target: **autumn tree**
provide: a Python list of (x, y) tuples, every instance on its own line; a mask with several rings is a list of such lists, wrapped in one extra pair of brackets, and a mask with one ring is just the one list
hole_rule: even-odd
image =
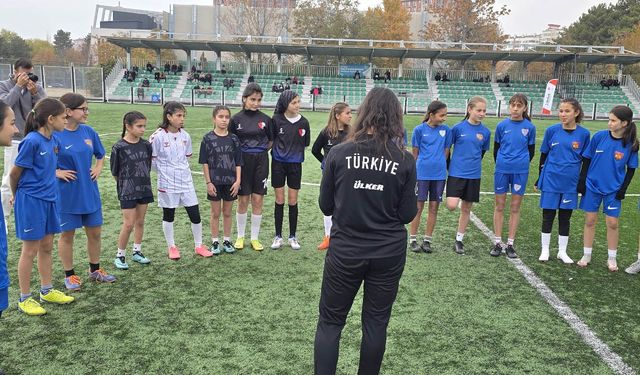
[(407, 9), (403, 7), (400, 0), (383, 0), (382, 6), (378, 6), (367, 10), (363, 19), (364, 29), (370, 33), (369, 37), (372, 39), (383, 40), (402, 40), (406, 41), (411, 40), (410, 26), (411, 16)]
[(608, 5), (603, 3), (592, 7), (585, 13), (581, 15), (579, 19), (566, 28), (561, 34), (558, 40), (559, 43), (564, 44), (595, 45), (611, 45), (633, 29), (640, 18), (640, 1), (636, 0), (621, 0), (616, 3)]
[(41, 64), (52, 64), (57, 62), (57, 58), (54, 46), (49, 42), (45, 40), (39, 39), (32, 39), (26, 41), (32, 52), (31, 59), (32, 57), (33, 62)]
[(0, 31), (0, 55), (4, 58), (16, 59), (22, 57), (31, 57), (31, 50), (29, 46), (24, 39), (20, 37), (17, 33), (8, 30), (2, 29)]

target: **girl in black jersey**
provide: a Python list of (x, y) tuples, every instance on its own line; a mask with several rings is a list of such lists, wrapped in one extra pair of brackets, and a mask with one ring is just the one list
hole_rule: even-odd
[(132, 231), (134, 234), (134, 238), (132, 260), (141, 264), (147, 264), (151, 261), (144, 256), (141, 250), (144, 228), (144, 222), (148, 204), (154, 201), (153, 196), (150, 175), (153, 150), (151, 144), (142, 138), (146, 129), (147, 118), (137, 110), (124, 114), (122, 138), (113, 145), (110, 160), (110, 167), (117, 184), (117, 192), (122, 212), (123, 221), (118, 240), (118, 248), (114, 263), (118, 269), (128, 269), (129, 265), (126, 261), (126, 247)]
[(251, 247), (257, 251), (262, 251), (264, 247), (259, 240), (259, 234), (262, 217), (263, 199), (266, 194), (269, 169), (268, 151), (272, 146), (271, 118), (259, 110), (263, 95), (261, 87), (255, 83), (250, 83), (245, 87), (242, 97), (243, 109), (231, 118), (229, 132), (236, 135), (240, 141), (240, 146), (244, 163), (241, 172), (241, 183), (238, 195), (238, 205), (236, 217), (238, 237), (234, 245), (235, 249), (242, 249), (244, 245), (244, 239), (249, 201), (252, 207), (251, 226)]
[[(342, 142), (348, 134), (350, 124), (352, 117), (351, 109), (347, 103), (341, 102), (337, 102), (332, 108), (329, 114), (328, 122), (326, 126), (319, 134), (312, 147), (312, 153), (324, 167), (324, 158), (332, 147)], [(318, 246), (318, 250), (326, 250), (329, 246), (329, 242), (331, 227), (331, 216), (324, 216), (324, 235), (323, 240)]]
[(275, 109), (273, 119), (273, 141), (271, 175), (272, 186), (275, 190), (275, 208), (274, 212), (275, 222), (275, 237), (271, 246), (272, 249), (280, 249), (284, 243), (282, 236), (282, 227), (284, 212), (284, 186), (286, 181), (288, 188), (289, 222), (290, 231), (288, 242), (292, 249), (299, 250), (300, 246), (296, 237), (298, 210), (297, 202), (298, 192), (301, 186), (302, 170), (302, 163), (304, 159), (305, 149), (310, 143), (310, 137), (309, 124), (306, 118), (299, 114), (300, 98), (298, 94), (289, 90), (284, 90), (280, 96)]
[(394, 93), (387, 88), (375, 87), (368, 94), (361, 105), (358, 116), (347, 140), (331, 149), (325, 160), (318, 204), (325, 215), (333, 215), (331, 242), (325, 260), (319, 308), (319, 317), (315, 339), (314, 364), (316, 374), (335, 374), (341, 332), (354, 299), (364, 281), (362, 310), (362, 340), (360, 348), (359, 374), (378, 374), (386, 346), (386, 331), (406, 259), (407, 233), (405, 225), (412, 221), (417, 212), (416, 181), (416, 166), (413, 157), (397, 141), (403, 134), (403, 111)]

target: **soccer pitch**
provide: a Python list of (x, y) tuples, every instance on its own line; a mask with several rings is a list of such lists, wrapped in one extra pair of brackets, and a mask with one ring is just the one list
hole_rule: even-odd
[[(42, 317), (27, 317), (17, 311), (18, 285), (16, 272), (21, 243), (16, 240), (11, 219), (9, 236), (10, 306), (0, 321), (0, 368), (8, 374), (136, 374), (141, 373), (200, 374), (313, 374), (313, 347), (324, 255), (315, 249), (323, 234), (322, 216), (317, 201), (321, 170), (308, 148), (303, 169), (298, 236), (302, 251), (268, 249), (274, 234), (273, 221), (274, 193), (270, 188), (264, 206), (261, 239), (266, 248), (262, 253), (246, 249), (208, 259), (194, 257), (192, 235), (185, 210), (176, 210), (175, 241), (182, 251), (182, 260), (169, 261), (161, 225), (162, 210), (151, 203), (146, 219), (143, 253), (153, 261), (148, 267), (133, 263), (128, 271), (116, 270), (112, 264), (122, 217), (108, 160), (99, 181), (104, 213), (102, 266), (119, 278), (113, 285), (96, 285), (87, 280), (86, 236), (78, 230), (75, 241), (75, 265), (85, 284), (72, 305), (47, 306), (48, 314)], [(466, 256), (456, 255), (452, 250), (458, 215), (441, 207), (434, 236), (434, 254), (409, 254), (389, 327), (382, 374), (478, 374), (482, 373), (603, 374), (614, 372), (504, 257), (490, 258), (491, 241), (471, 223), (465, 237)], [(552, 236), (552, 261), (539, 264), (541, 212), (535, 195), (525, 197), (516, 248), (521, 259), (580, 319), (630, 367), (640, 370), (640, 310), (638, 306), (639, 277), (607, 272), (604, 216), (599, 216), (592, 264), (585, 270), (555, 262), (557, 223)], [(123, 113), (137, 109), (149, 117), (145, 139), (155, 130), (162, 114), (161, 106), (90, 103), (89, 123), (100, 134), (108, 156), (112, 145), (121, 137)], [(209, 245), (209, 205), (197, 155), (202, 136), (211, 129), (211, 108), (188, 108), (185, 129), (192, 136), (194, 152), (191, 162), (203, 220), (205, 244)], [(629, 189), (620, 220), (619, 263), (621, 270), (636, 259), (640, 222), (637, 205), (640, 184), (636, 176)], [(338, 374), (356, 374), (359, 356), (361, 299), (357, 297), (343, 333)], [(576, 261), (582, 254), (583, 212), (574, 212), (568, 253)], [(532, 193), (537, 174), (540, 143), (546, 127), (556, 121), (534, 120), (538, 138), (527, 191)], [(493, 194), (484, 194), (472, 211), (492, 230)], [(490, 150), (483, 160), (482, 192), (493, 192), (493, 158)], [(312, 142), (326, 123), (327, 112), (305, 112), (311, 126)], [(54, 287), (63, 288), (64, 274), (56, 251), (54, 262)], [(408, 133), (422, 121), (422, 116), (405, 116)], [(603, 121), (584, 123), (592, 132), (607, 127)], [(485, 123), (493, 132), (499, 119), (487, 117)], [(461, 119), (451, 116), (446, 123), (451, 127)], [(34, 271), (32, 290), (39, 284)], [(424, 215), (419, 233), (423, 233), (426, 222)], [(287, 214), (283, 234), (288, 235)]]

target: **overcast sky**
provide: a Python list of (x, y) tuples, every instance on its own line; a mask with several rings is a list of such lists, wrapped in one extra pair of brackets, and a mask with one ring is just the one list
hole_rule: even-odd
[[(104, 0), (100, 1), (88, 0), (0, 0), (2, 4), (0, 11), (0, 27), (16, 32), (24, 38), (51, 38), (59, 28), (71, 32), (72, 38), (80, 38), (89, 33), (93, 22), (96, 4), (107, 5), (120, 5), (124, 7), (162, 11), (169, 11), (171, 4), (198, 4), (207, 5), (212, 4), (212, 0)], [(547, 24), (552, 23), (567, 26), (576, 20), (592, 6), (603, 2), (610, 3), (615, 1), (578, 0), (495, 0), (498, 6), (505, 4), (511, 9), (511, 15), (502, 18), (503, 29), (507, 34), (516, 35), (538, 33), (545, 29)], [(360, 0), (360, 9), (381, 4), (382, 0)]]

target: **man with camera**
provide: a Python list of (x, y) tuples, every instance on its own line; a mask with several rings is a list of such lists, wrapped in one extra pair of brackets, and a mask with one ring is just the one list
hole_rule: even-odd
[(0, 81), (0, 100), (11, 106), (15, 114), (15, 124), (19, 131), (14, 135), (11, 147), (6, 147), (4, 153), (4, 165), (2, 181), (0, 192), (6, 223), (11, 211), (10, 200), (12, 196), (9, 184), (9, 173), (14, 165), (18, 150), (18, 145), (24, 136), (25, 125), (27, 116), (39, 100), (46, 97), (44, 89), (38, 82), (38, 76), (33, 73), (33, 66), (31, 60), (26, 58), (19, 58), (14, 65), (14, 72), (10, 76), (8, 80)]

